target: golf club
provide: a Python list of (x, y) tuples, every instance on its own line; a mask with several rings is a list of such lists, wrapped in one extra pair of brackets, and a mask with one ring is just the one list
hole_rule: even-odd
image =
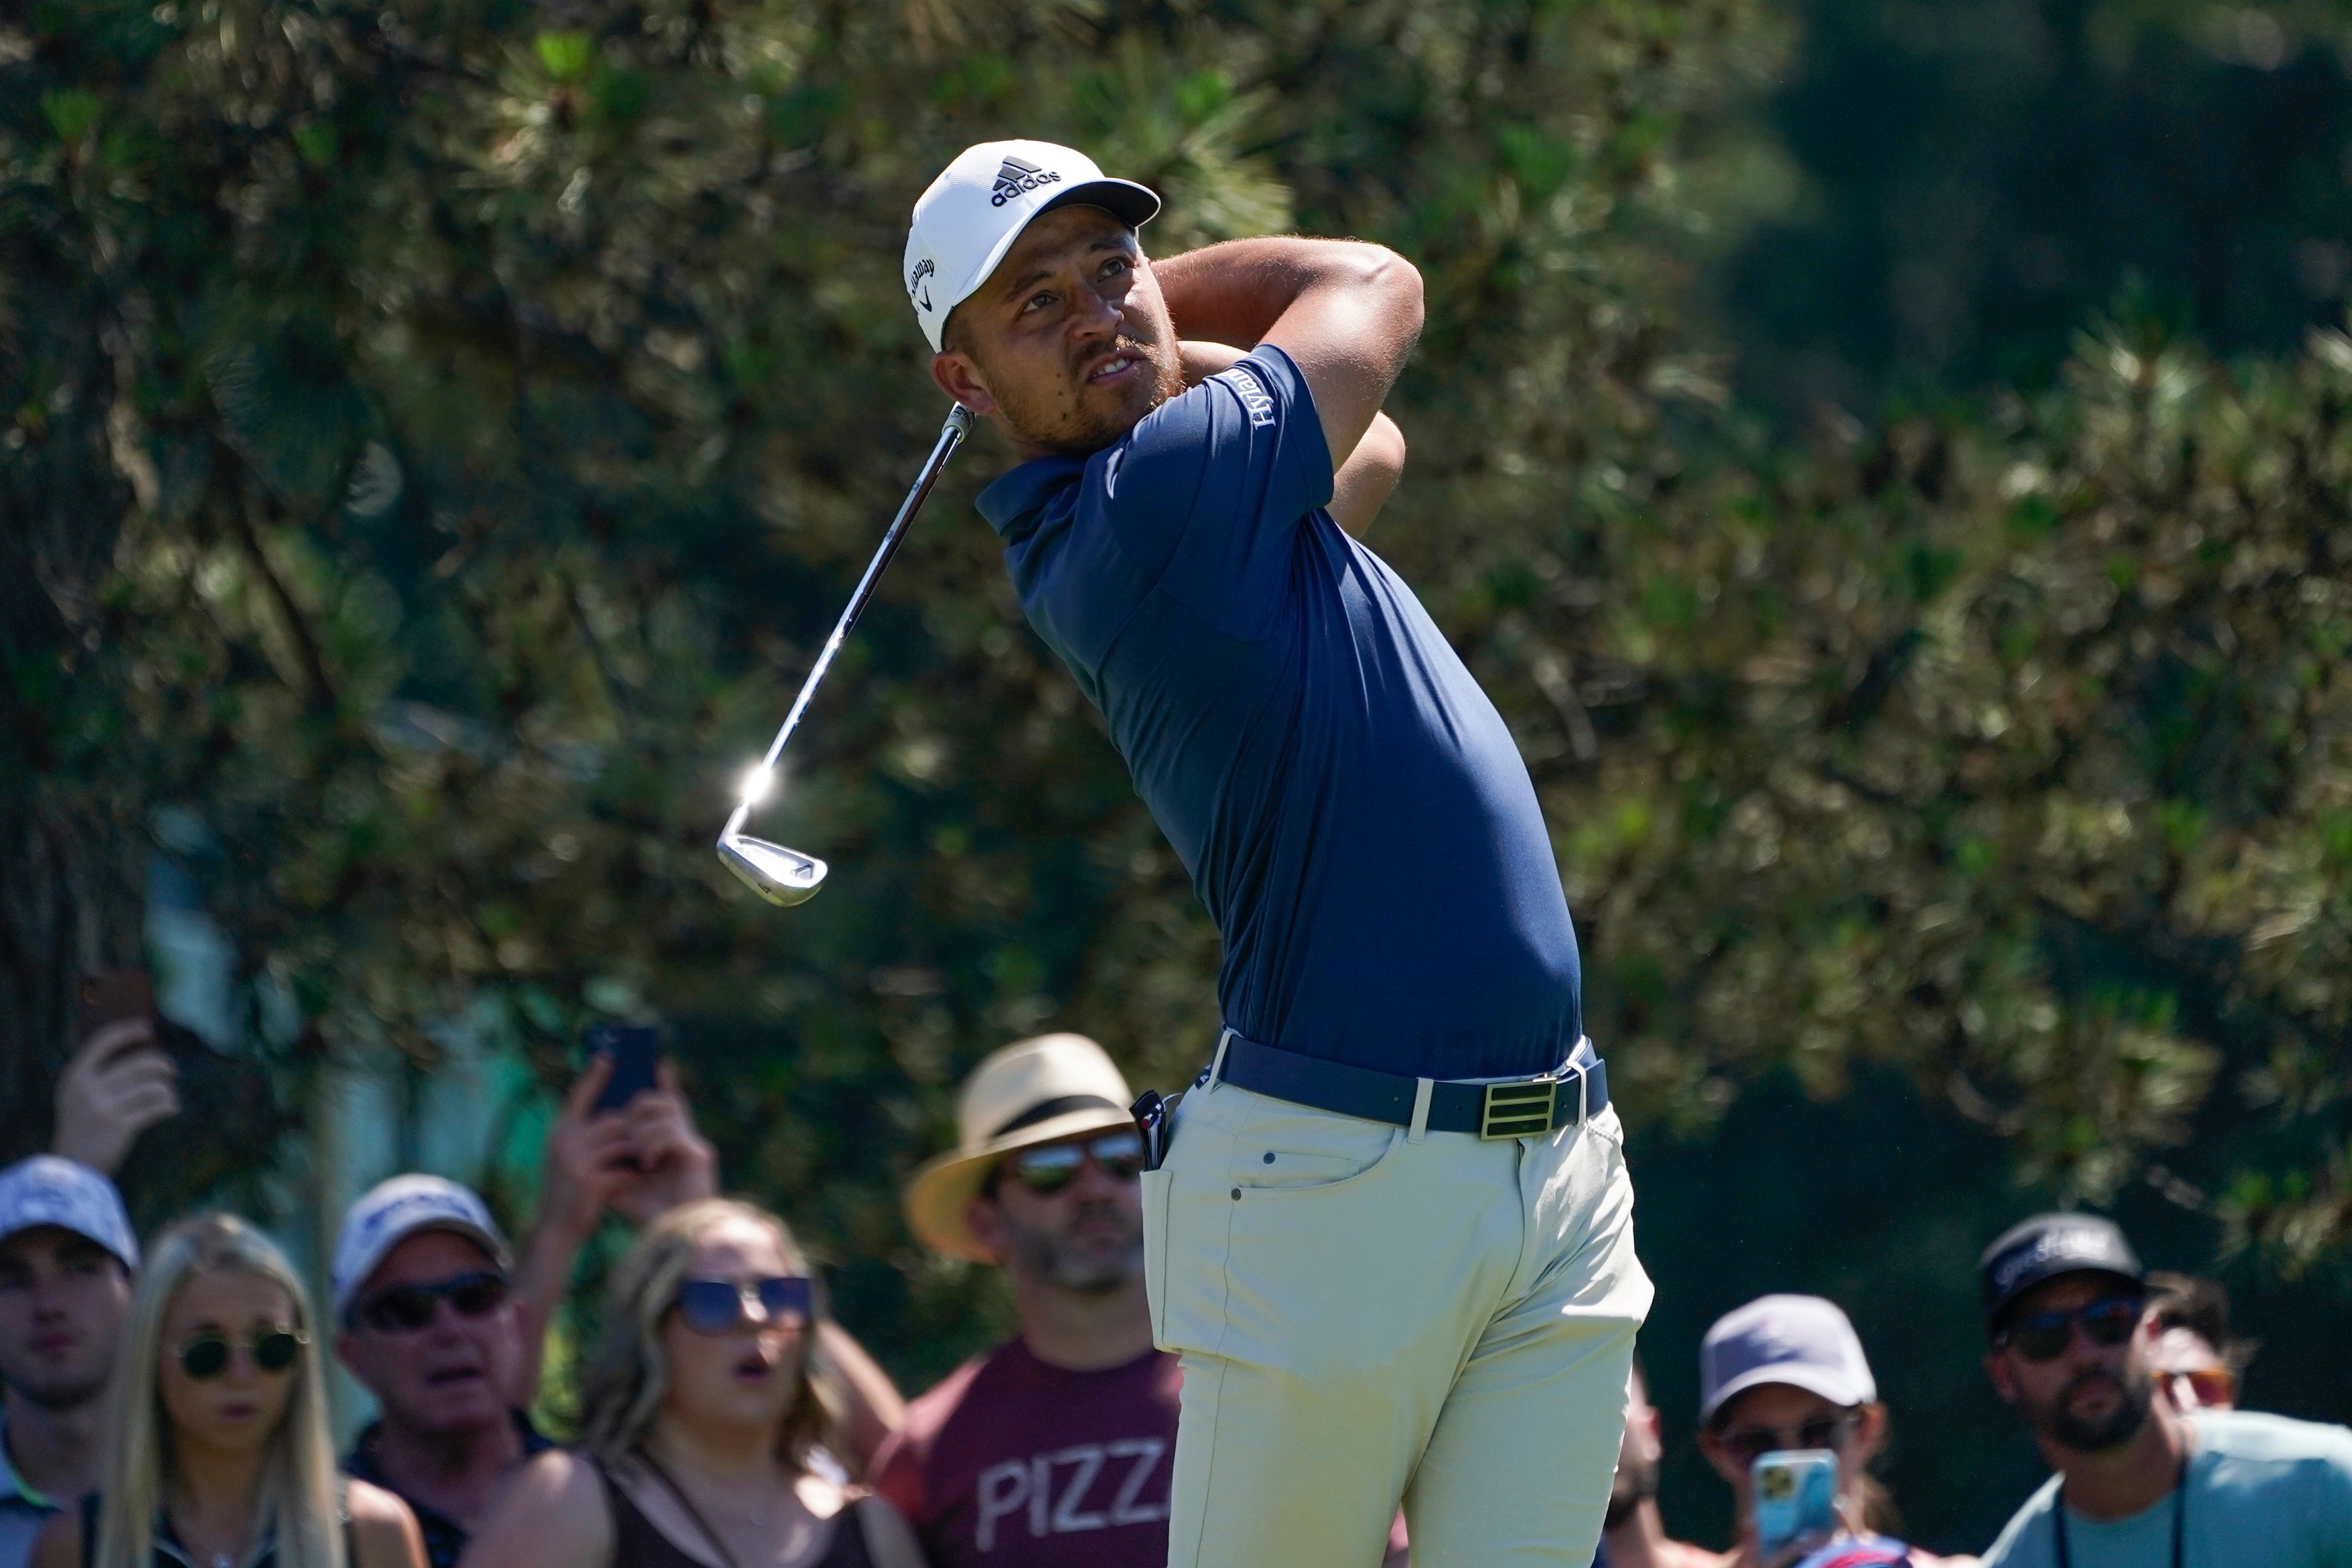
[(819, 889), (828, 870), (825, 861), (767, 840), (742, 835), (740, 830), (749, 814), (774, 788), (776, 763), (815, 690), (874, 592), (891, 558), (953, 452), (972, 429), (973, 416), (961, 405), (953, 406), (923, 468), (898, 509), (760, 764), (747, 774), (739, 792), (739, 800), (717, 843), (719, 856), (733, 873), (768, 902), (787, 907), (805, 901)]

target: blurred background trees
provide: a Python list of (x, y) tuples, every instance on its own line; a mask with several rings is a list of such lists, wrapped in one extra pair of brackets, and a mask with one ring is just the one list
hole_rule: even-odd
[[(1714, 1313), (1764, 1288), (1823, 1289), (1856, 1311), (1902, 1431), (1895, 1479), (1923, 1539), (1980, 1547), (2036, 1468), (1975, 1373), (1969, 1267), (1982, 1238), (2033, 1203), (2112, 1205), (2163, 1264), (2224, 1268), (2267, 1345), (2251, 1390), (2268, 1407), (2345, 1417), (2346, 1031), (2352, 793), (2344, 766), (2352, 342), (2336, 331), (2351, 242), (2342, 22), (2331, 8), (1755, 1), (929, 5), (82, 0), (0, 25), (0, 1120), (14, 1152), (42, 1138), (73, 970), (150, 955), (228, 1074), (265, 1067), (278, 1096), (207, 1128), (227, 1162), (170, 1161), (131, 1183), (143, 1215), (223, 1190), (319, 1230), (340, 1187), (436, 1157), (441, 1089), (487, 1047), (518, 1067), (461, 1173), (525, 1212), (534, 1083), (565, 1077), (591, 1017), (665, 1017), (733, 1184), (775, 1204), (831, 1253), (843, 1315), (911, 1383), (940, 1373), (1002, 1326), (991, 1279), (920, 1256), (897, 1220), (896, 1179), (950, 1136), (952, 1086), (982, 1052), (1047, 1026), (1095, 1033), (1146, 1083), (1188, 1077), (1213, 1037), (1215, 939), (1088, 710), (1024, 626), (970, 500), (1004, 455), (984, 439), (950, 477), (803, 735), (771, 827), (835, 865), (823, 899), (772, 912), (724, 876), (709, 841), (941, 415), (896, 281), (907, 205), (956, 149), (1000, 133), (1066, 139), (1169, 195), (1153, 249), (1292, 226), (1393, 244), (1429, 279), (1430, 330), (1396, 400), (1412, 465), (1373, 535), (1480, 670), (1535, 769), (1586, 947), (1591, 1020), (1635, 1126), (1645, 1255), (1663, 1289), (1645, 1354), (1670, 1419), (1692, 1396), (1695, 1338)], [(352, 1070), (394, 1086), (379, 1144), (331, 1149)], [(1685, 1455), (1665, 1500), (1686, 1530), (1715, 1528), (1718, 1490)]]

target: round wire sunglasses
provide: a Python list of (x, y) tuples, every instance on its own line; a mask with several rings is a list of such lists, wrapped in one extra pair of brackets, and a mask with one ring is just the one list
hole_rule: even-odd
[[(306, 1335), (282, 1328), (257, 1334), (243, 1343), (256, 1369), (267, 1375), (279, 1375), (292, 1368), (309, 1340)], [(180, 1348), (177, 1358), (184, 1373), (194, 1381), (203, 1382), (217, 1378), (227, 1371), (237, 1345), (220, 1335), (206, 1334), (189, 1341)]]

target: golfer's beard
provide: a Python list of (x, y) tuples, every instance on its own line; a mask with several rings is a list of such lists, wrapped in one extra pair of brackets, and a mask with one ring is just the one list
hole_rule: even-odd
[(1658, 1489), (1658, 1465), (1654, 1461), (1636, 1460), (1621, 1464), (1613, 1479), (1604, 1521), (1604, 1531), (1613, 1531), (1629, 1520), (1643, 1503), (1655, 1498)]
[(2153, 1376), (2146, 1367), (2128, 1363), (2115, 1379), (2119, 1390), (2119, 1404), (2107, 1416), (2094, 1421), (2074, 1415), (2068, 1407), (2071, 1396), (2090, 1379), (2105, 1374), (2089, 1371), (2074, 1379), (2052, 1402), (2029, 1413), (2033, 1426), (2054, 1443), (2079, 1453), (2100, 1453), (2121, 1447), (2137, 1434), (2149, 1414), (2153, 1397)]
[[(1033, 398), (1024, 390), (1008, 387), (996, 392), (1000, 409), (1012, 433), (1025, 446), (1073, 456), (1087, 456), (1122, 439), (1144, 415), (1183, 390), (1181, 369), (1174, 342), (1151, 345), (1124, 335), (1117, 341), (1116, 351), (1141, 359), (1151, 368), (1155, 384), (1150, 401), (1130, 414), (1124, 409), (1090, 416), (1063, 411), (1057, 400), (1048, 395)], [(1101, 357), (1099, 350), (1087, 357)]]
[[(1056, 1231), (1024, 1226), (1008, 1218), (1005, 1222), (1008, 1256), (1023, 1272), (1032, 1278), (1071, 1291), (1088, 1294), (1109, 1293), (1127, 1286), (1142, 1268), (1142, 1237), (1137, 1226), (1115, 1246), (1086, 1245)], [(1073, 1213), (1073, 1222), (1083, 1216)]]

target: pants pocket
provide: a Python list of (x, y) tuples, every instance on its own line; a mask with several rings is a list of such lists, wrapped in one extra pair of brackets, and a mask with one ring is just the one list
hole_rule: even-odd
[(1384, 1161), (1403, 1136), (1402, 1130), (1386, 1123), (1345, 1117), (1261, 1097), (1234, 1126), (1227, 1173), (1229, 1184), (1245, 1190), (1270, 1194), (1307, 1192), (1339, 1185), (1367, 1174)]
[(1164, 1327), (1168, 1274), (1168, 1206), (1171, 1173), (1164, 1168), (1141, 1173), (1139, 1177), (1144, 1245), (1144, 1266), (1147, 1302), (1155, 1346), (1166, 1351)]

